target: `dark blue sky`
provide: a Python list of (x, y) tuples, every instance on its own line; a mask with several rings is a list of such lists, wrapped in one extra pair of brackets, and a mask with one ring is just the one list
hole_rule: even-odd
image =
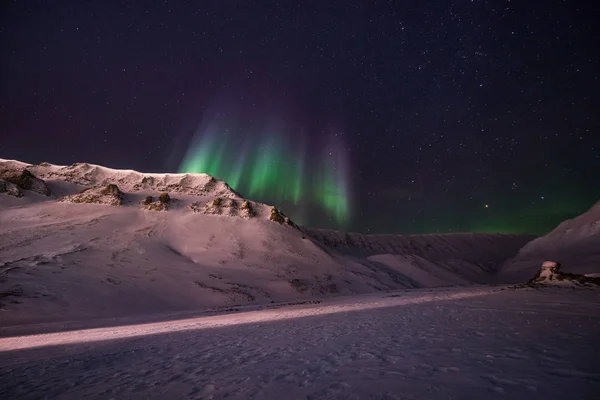
[[(301, 128), (310, 143), (304, 154), (309, 164), (319, 163), (319, 138), (332, 124), (341, 129), (348, 160), (346, 175), (352, 214), (345, 229), (369, 232), (508, 231), (542, 233), (563, 219), (581, 212), (599, 199), (600, 143), (599, 120), (600, 101), (599, 6), (594, 2), (556, 1), (314, 1), (223, 1), (193, 2), (60, 2), (51, 6), (38, 1), (2, 2), (1, 12), (2, 89), (0, 93), (0, 157), (65, 164), (81, 161), (145, 171), (177, 171), (206, 112), (229, 115), (252, 132), (255, 114)], [(306, 222), (313, 226), (337, 226), (320, 212), (305, 211)]]

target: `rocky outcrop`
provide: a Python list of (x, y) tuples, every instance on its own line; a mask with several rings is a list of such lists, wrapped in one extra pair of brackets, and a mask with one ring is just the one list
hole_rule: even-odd
[(18, 189), (31, 191), (46, 196), (51, 196), (51, 191), (43, 180), (38, 178), (27, 169), (0, 169), (0, 179), (11, 184), (16, 186)]
[(207, 215), (216, 215), (235, 216), (248, 219), (256, 216), (256, 204), (245, 199), (225, 198), (218, 197), (206, 203), (198, 202), (192, 203), (189, 207), (191, 210), (197, 213), (201, 213)]
[(19, 187), (14, 184), (10, 182), (8, 182), (2, 179), (0, 179), (0, 193), (5, 193), (12, 196), (17, 197), (21, 197), (23, 196), (23, 192), (19, 189)]
[(248, 200), (243, 200), (240, 207), (239, 208), (241, 216), (246, 218), (250, 218), (256, 216), (255, 205), (253, 205), (253, 203)]
[(154, 211), (164, 211), (168, 210), (169, 206), (173, 203), (174, 199), (172, 199), (168, 193), (164, 192), (163, 194), (162, 192), (156, 201), (152, 196), (147, 196), (145, 200), (142, 203), (144, 209)]
[(256, 217), (267, 218), (271, 221), (290, 226), (297, 227), (295, 223), (288, 217), (275, 207), (268, 206), (260, 203), (256, 203), (245, 199), (219, 197), (207, 202), (195, 202), (189, 205), (189, 209), (196, 213), (201, 213), (205, 215), (219, 215), (237, 217), (248, 219)]
[(561, 264), (553, 261), (545, 261), (538, 272), (528, 283), (530, 285), (541, 285), (564, 286), (588, 286), (593, 285), (595, 286), (600, 285), (600, 277), (581, 275), (559, 271)]
[(284, 224), (295, 227), (296, 226), (294, 222), (288, 217), (275, 207), (272, 207), (270, 212), (270, 216), (269, 218), (270, 220), (278, 223), (283, 225)]
[(121, 206), (123, 199), (123, 194), (117, 186), (113, 184), (109, 184), (104, 186), (88, 188), (77, 194), (73, 195), (65, 196), (58, 200), (62, 202), (79, 203), (89, 203), (102, 204), (114, 206)]

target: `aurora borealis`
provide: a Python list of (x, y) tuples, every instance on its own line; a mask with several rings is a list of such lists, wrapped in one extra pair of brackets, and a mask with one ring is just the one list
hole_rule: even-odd
[(231, 117), (229, 113), (205, 113), (203, 121), (196, 130), (179, 168), (180, 173), (206, 173), (225, 181), (235, 190), (250, 198), (284, 207), (292, 218), (299, 222), (306, 221), (305, 206), (309, 204), (316, 204), (323, 212), (324, 217), (335, 222), (335, 226), (346, 226), (350, 217), (350, 201), (347, 178), (349, 165), (346, 159), (346, 150), (337, 132), (331, 132), (321, 147), (321, 154), (312, 155), (306, 154), (310, 138), (304, 131), (282, 123), (275, 123), (265, 118), (261, 118), (250, 126), (242, 124)]
[(221, 178), (245, 197), (276, 206), (301, 225), (370, 233), (501, 232), (544, 234), (565, 219), (581, 214), (600, 199), (598, 176), (600, 169), (600, 54), (597, 50), (598, 29), (596, 3), (551, 2), (541, 7), (526, 2), (496, 1), (381, 2), (377, 1), (287, 1), (127, 2), (67, 2), (54, 6), (34, 0), (25, 2), (5, 2), (0, 15), (1, 29), (0, 157), (35, 163), (45, 161), (60, 164), (83, 162), (147, 172), (202, 172)]

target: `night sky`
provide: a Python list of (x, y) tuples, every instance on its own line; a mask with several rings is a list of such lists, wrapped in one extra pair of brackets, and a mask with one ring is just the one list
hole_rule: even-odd
[(600, 9), (597, 2), (553, 1), (226, 1), (61, 1), (51, 5), (35, 1), (3, 1), (0, 10), (2, 87), (0, 93), (0, 157), (35, 163), (46, 161), (57, 164), (85, 162), (149, 172), (205, 172), (221, 178), (248, 198), (277, 205), (300, 224), (372, 233), (494, 232), (545, 233), (562, 220), (583, 212), (600, 198)]

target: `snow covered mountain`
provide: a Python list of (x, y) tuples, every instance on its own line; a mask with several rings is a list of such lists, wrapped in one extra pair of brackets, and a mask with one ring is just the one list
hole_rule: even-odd
[(35, 165), (0, 158), (0, 212), (0, 300), (4, 325), (31, 321), (141, 314), (304, 299), (328, 295), (363, 293), (396, 289), (470, 284), (488, 282), (503, 262), (514, 255), (531, 238), (526, 236), (475, 234), (447, 235), (365, 235), (299, 228), (277, 208), (243, 198), (224, 182), (204, 174), (146, 174), (130, 170), (117, 170), (84, 163), (69, 166)]
[(414, 287), (431, 286), (458, 285), (472, 283), (486, 283), (497, 271), (509, 254), (514, 254), (533, 237), (524, 235), (474, 234), (469, 233), (445, 234), (394, 235), (390, 234), (370, 235), (318, 229), (305, 229), (306, 233), (317, 242), (348, 258), (353, 258), (380, 268), (389, 268), (411, 279), (414, 283)]
[(577, 217), (563, 222), (550, 233), (532, 241), (522, 248), (515, 257), (507, 262), (503, 267), (498, 277), (502, 282), (521, 282), (531, 278), (540, 268), (543, 262), (548, 261), (560, 262), (561, 270), (565, 272), (579, 274), (600, 274), (600, 201), (585, 213)]

